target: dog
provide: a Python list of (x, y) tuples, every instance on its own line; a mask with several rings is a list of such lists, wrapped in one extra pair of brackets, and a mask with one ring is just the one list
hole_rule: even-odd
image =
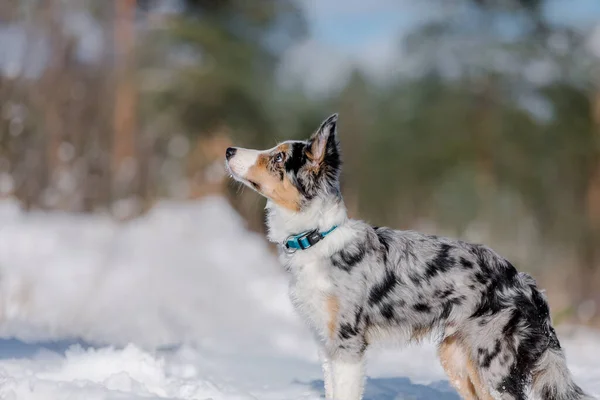
[(271, 149), (262, 151), (230, 147), (226, 151), (226, 167), (232, 178), (248, 186), (267, 198), (268, 239), (279, 245), (281, 262), (291, 276), (290, 297), (296, 310), (307, 322), (316, 336), (323, 364), (326, 399), (359, 400), (363, 397), (365, 371), (364, 360), (366, 350), (371, 345), (391, 338), (400, 343), (418, 341), (426, 336), (437, 338), (439, 359), (452, 384), (464, 400), (525, 399), (531, 395), (536, 399), (553, 400), (591, 399), (573, 381), (551, 320), (548, 303), (531, 276), (517, 271), (513, 265), (488, 247), (415, 232), (372, 226), (362, 221), (348, 218), (340, 188), (341, 157), (337, 135), (338, 115), (334, 114), (325, 120), (313, 135), (306, 141), (286, 141)]

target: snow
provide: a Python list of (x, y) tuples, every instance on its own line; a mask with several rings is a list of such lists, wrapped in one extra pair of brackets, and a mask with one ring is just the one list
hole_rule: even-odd
[[(281, 400), (319, 399), (322, 393), (321, 374), (313, 339), (294, 313), (287, 297), (287, 279), (262, 237), (246, 230), (242, 219), (218, 196), (198, 202), (161, 202), (145, 217), (126, 223), (116, 223), (108, 217), (37, 212), (22, 213), (14, 202), (0, 201), (0, 400), (109, 399), (248, 399)], [(431, 344), (399, 350), (376, 350), (370, 355), (367, 400), (389, 400), (408, 397), (418, 399), (459, 399), (446, 380)], [(600, 351), (600, 333), (578, 328), (560, 331), (570, 365), (578, 381), (592, 394), (600, 396), (600, 365), (596, 359)]]

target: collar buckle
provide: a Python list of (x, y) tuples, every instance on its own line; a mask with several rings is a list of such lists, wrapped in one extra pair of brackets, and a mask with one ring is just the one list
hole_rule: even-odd
[(287, 239), (283, 241), (282, 245), (284, 250), (288, 254), (292, 254), (299, 250), (305, 250), (313, 246), (320, 241), (327, 235), (337, 228), (337, 226), (333, 226), (331, 229), (325, 232), (319, 232), (317, 229), (309, 231), (296, 235), (290, 235)]
[(297, 250), (297, 248), (290, 247), (288, 244), (291, 240), (293, 240), (294, 235), (291, 235), (282, 242), (282, 246), (285, 253), (290, 255), (296, 252)]

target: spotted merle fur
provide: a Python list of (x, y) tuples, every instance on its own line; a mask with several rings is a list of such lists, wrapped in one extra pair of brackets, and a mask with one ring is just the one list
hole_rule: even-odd
[(454, 266), (454, 261), (449, 254), (451, 246), (445, 243), (441, 245), (439, 250), (434, 259), (426, 263), (425, 276), (427, 280), (429, 280), (439, 274), (446, 272)]
[(473, 268), (473, 264), (472, 262), (468, 260), (463, 257), (460, 258), (460, 263), (463, 268), (466, 269), (471, 269)]
[(565, 362), (564, 353), (552, 324), (548, 303), (531, 276), (518, 272), (512, 264), (488, 247), (438, 236), (374, 226), (348, 218), (340, 190), (341, 159), (337, 135), (337, 114), (325, 121), (308, 140), (288, 142), (284, 175), (298, 190), (301, 196), (300, 211), (290, 212), (269, 201), (267, 219), (270, 240), (279, 244), (290, 235), (313, 229), (325, 230), (337, 226), (328, 236), (310, 248), (292, 253), (281, 251), (280, 258), (291, 276), (290, 294), (294, 305), (313, 329), (328, 362), (333, 363), (334, 379), (328, 378), (327, 398), (342, 400), (360, 400), (362, 391), (362, 375), (342, 375), (338, 372), (360, 374), (364, 350), (381, 337), (390, 334), (401, 342), (410, 342), (425, 333), (442, 343), (461, 343), (453, 352), (461, 357), (446, 360), (444, 367), (464, 372), (466, 362), (471, 365), (469, 374), (476, 374), (484, 395), (470, 397), (524, 400), (529, 393), (542, 400), (575, 400), (588, 398), (574, 382)]
[(367, 249), (363, 246), (356, 246), (343, 249), (338, 252), (331, 257), (331, 261), (334, 266), (348, 272), (356, 265), (361, 262), (367, 253)]
[(495, 343), (494, 347), (492, 351), (488, 351), (487, 349), (483, 348), (477, 348), (478, 354), (481, 358), (480, 365), (484, 368), (489, 368), (492, 361), (495, 358), (500, 354), (501, 348), (501, 341), (497, 339)]
[(344, 323), (340, 325), (340, 329), (339, 334), (342, 339), (348, 339), (358, 334), (356, 328), (351, 325), (347, 323)]
[(387, 264), (387, 260), (388, 254), (390, 250), (390, 244), (391, 238), (389, 234), (392, 230), (387, 230), (384, 228), (380, 228), (376, 227), (374, 229), (376, 233), (380, 246), (381, 261), (382, 261), (384, 265)]
[(395, 315), (394, 311), (394, 307), (389, 303), (385, 303), (381, 308), (380, 313), (381, 311), (381, 314), (385, 319), (390, 320), (394, 319)]
[(372, 287), (369, 297), (369, 305), (375, 305), (381, 303), (394, 289), (397, 284), (398, 284), (398, 280), (392, 270), (386, 270), (384, 279), (380, 282)]

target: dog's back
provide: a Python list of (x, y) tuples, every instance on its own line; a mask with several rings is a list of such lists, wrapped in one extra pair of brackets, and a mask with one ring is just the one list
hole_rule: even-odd
[(487, 247), (408, 231), (396, 231), (385, 228), (375, 228), (381, 269), (368, 276), (370, 326), (366, 331), (408, 331), (413, 339), (426, 334), (441, 335), (440, 354), (444, 367), (463, 397), (485, 399), (495, 395), (505, 398), (524, 399), (529, 388), (541, 399), (583, 399), (583, 392), (572, 380), (556, 335), (552, 327), (547, 302), (531, 277), (524, 273), (520, 273), (506, 260)]

